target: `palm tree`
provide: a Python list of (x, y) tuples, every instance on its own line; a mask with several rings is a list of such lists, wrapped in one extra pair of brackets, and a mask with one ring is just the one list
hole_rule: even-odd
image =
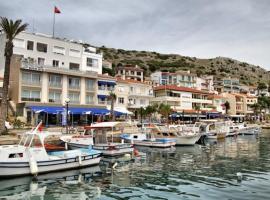
[(251, 105), (251, 108), (253, 108), (254, 113), (256, 116), (261, 109), (261, 105), (259, 103), (255, 103)]
[(5, 59), (5, 66), (4, 75), (3, 88), (2, 95), (0, 123), (0, 134), (2, 134), (5, 130), (5, 123), (7, 115), (8, 97), (9, 80), (10, 74), (10, 70), (11, 58), (13, 54), (13, 40), (17, 35), (23, 31), (25, 31), (28, 25), (29, 24), (22, 24), (22, 20), (15, 20), (17, 21), (10, 20), (4, 17), (1, 17), (0, 23), (1, 31), (2, 32), (6, 35), (5, 52), (4, 51)]
[(161, 103), (159, 106), (159, 109), (158, 110), (161, 115), (165, 116), (167, 122), (167, 124), (169, 119), (169, 115), (172, 111), (172, 110), (170, 105)]
[(117, 98), (115, 93), (111, 92), (110, 93), (108, 97), (108, 98), (111, 102), (111, 106), (110, 115), (111, 121), (115, 121), (114, 108), (114, 104), (116, 100), (116, 98)]
[(149, 122), (151, 122), (151, 118), (152, 114), (155, 114), (153, 113), (157, 112), (157, 107), (159, 106), (153, 105), (148, 105), (145, 109), (145, 113), (149, 118)]
[(195, 107), (194, 108), (197, 114), (197, 118), (196, 121), (200, 120), (199, 119), (199, 113), (201, 109), (200, 105), (195, 105)]
[(226, 116), (228, 114), (228, 110), (230, 110), (230, 104), (227, 100), (224, 105), (225, 106), (225, 110)]

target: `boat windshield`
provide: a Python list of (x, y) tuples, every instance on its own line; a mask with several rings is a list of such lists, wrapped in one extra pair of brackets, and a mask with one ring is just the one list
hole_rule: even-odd
[(27, 147), (42, 147), (42, 143), (39, 137), (35, 134), (24, 134), (19, 143), (19, 145), (21, 145)]

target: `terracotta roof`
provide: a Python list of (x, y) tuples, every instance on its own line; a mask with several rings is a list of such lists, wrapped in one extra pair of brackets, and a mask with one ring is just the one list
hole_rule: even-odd
[(225, 98), (220, 95), (214, 95), (216, 94), (212, 95), (209, 95), (209, 98), (212, 99), (220, 99)]
[(98, 78), (112, 79), (113, 81), (117, 80), (113, 77), (105, 74), (98, 74)]
[(161, 86), (154, 87), (154, 91), (161, 90), (166, 90), (164, 89), (169, 90), (181, 91), (186, 92), (197, 93), (206, 94), (210, 94), (207, 92), (191, 88), (177, 86), (175, 85), (159, 85)]
[(147, 83), (135, 80), (130, 79), (126, 79), (124, 80), (120, 78), (117, 78), (117, 82), (122, 83), (134, 83), (143, 84), (150, 85)]
[(143, 72), (144, 70), (139, 67), (137, 67), (133, 65), (124, 65), (126, 66), (121, 66), (117, 67), (117, 70), (125, 69), (133, 71), (139, 71)]

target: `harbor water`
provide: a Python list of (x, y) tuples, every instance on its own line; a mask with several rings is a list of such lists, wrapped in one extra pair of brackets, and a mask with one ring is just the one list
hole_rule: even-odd
[(178, 147), (166, 150), (160, 149), (150, 149), (146, 148), (140, 149), (141, 157), (130, 160), (126, 157), (113, 160), (105, 159), (100, 166), (93, 167), (77, 170), (53, 173), (38, 176), (35, 180), (31, 177), (24, 177), (13, 179), (0, 180), (0, 199), (63, 199), (67, 200), (84, 199), (194, 199), (234, 199), (232, 200), (241, 199), (269, 199), (270, 193), (270, 132), (269, 130), (262, 133), (258, 136), (242, 136), (227, 138), (223, 141), (207, 140), (204, 145), (196, 145), (193, 147)]

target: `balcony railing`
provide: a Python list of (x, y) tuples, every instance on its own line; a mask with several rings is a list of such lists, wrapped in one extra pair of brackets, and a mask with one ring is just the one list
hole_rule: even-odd
[(26, 69), (36, 71), (44, 71), (53, 73), (68, 74), (76, 75), (81, 76), (91, 77), (95, 77), (97, 76), (97, 72), (93, 71), (89, 71), (75, 70), (71, 70), (67, 68), (59, 67), (54, 67), (50, 65), (40, 65), (35, 62), (31, 62), (27, 60), (23, 59), (21, 63), (21, 67), (22, 69)]
[(49, 86), (51, 87), (58, 88), (62, 88), (62, 83), (60, 82), (49, 82)]
[(39, 98), (35, 98), (25, 97), (21, 97), (21, 101), (29, 101), (36, 102), (40, 102), (41, 99)]
[(22, 84), (36, 86), (40, 86), (41, 85), (41, 81), (25, 80), (22, 80)]

